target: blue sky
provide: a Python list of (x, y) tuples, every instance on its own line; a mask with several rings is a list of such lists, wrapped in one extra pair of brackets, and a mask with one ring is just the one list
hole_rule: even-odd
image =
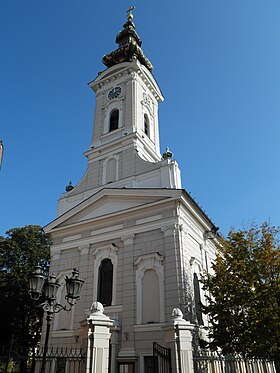
[(100, 61), (103, 55), (116, 48), (115, 37), (125, 21), (126, 11), (129, 5), (135, 5), (134, 19), (137, 30), (143, 42), (142, 48), (155, 67), (154, 74), (165, 96), (159, 112), (162, 152), (168, 144), (181, 168), (183, 185), (225, 235), (230, 227), (241, 228), (253, 221), (258, 223), (270, 219), (272, 224), (279, 225), (280, 155), (279, 149), (280, 129), (280, 41), (280, 0), (181, 0), (174, 2), (155, 0), (120, 0), (116, 1), (84, 0), (24, 0), (0, 0), (1, 70), (0, 99), (0, 138), (4, 141), (5, 150), (2, 169), (0, 173), (0, 235), (10, 228), (30, 224), (44, 225), (55, 218), (57, 201), (70, 180), (76, 185), (86, 170), (86, 160), (83, 154), (90, 146), (94, 109), (94, 95), (87, 85), (104, 67)]

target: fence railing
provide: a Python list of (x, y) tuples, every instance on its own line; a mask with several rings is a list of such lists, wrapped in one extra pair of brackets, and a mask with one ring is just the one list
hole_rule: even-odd
[(154, 367), (154, 373), (171, 373), (172, 368), (171, 367), (171, 349), (167, 348), (164, 347), (155, 342), (153, 342), (153, 347)]
[[(64, 348), (56, 347), (48, 350), (46, 357), (46, 364), (45, 373), (85, 373), (86, 369), (86, 355), (83, 350), (71, 348)], [(0, 350), (0, 373), (36, 373), (40, 372), (42, 362), (43, 352), (41, 349), (37, 349), (32, 352), (27, 353), (26, 349), (22, 348), (15, 351), (4, 349)]]
[(212, 352), (203, 350), (193, 356), (193, 360), (194, 364), (194, 369), (195, 373), (280, 373), (279, 366), (280, 361), (276, 361), (268, 358), (256, 358), (244, 357), (240, 355), (235, 354), (231, 355), (223, 355), (216, 352)]

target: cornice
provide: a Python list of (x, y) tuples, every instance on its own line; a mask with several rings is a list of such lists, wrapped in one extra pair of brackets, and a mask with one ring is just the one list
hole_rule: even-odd
[(95, 79), (89, 83), (88, 82), (89, 87), (93, 89), (95, 93), (107, 89), (107, 86), (110, 85), (118, 79), (133, 75), (133, 74), (137, 74), (134, 78), (135, 80), (138, 75), (148, 88), (155, 99), (159, 102), (165, 100), (158, 85), (155, 79), (146, 67), (136, 60), (130, 63), (126, 62), (113, 66), (104, 71)]
[(214, 225), (206, 214), (187, 192), (186, 190), (183, 190), (183, 195), (182, 193), (181, 201), (183, 204), (187, 209), (195, 218), (201, 225), (205, 230), (211, 230), (211, 229)]
[[(137, 132), (128, 133), (126, 127), (122, 127), (117, 129), (118, 133), (123, 132), (120, 137), (113, 140), (97, 146), (85, 152), (84, 154), (90, 163), (93, 161), (97, 161), (106, 157), (109, 152), (115, 151), (118, 153), (130, 148), (135, 148), (140, 147), (147, 152), (149, 156), (153, 159), (150, 163), (157, 163), (162, 161), (161, 155), (154, 151), (154, 143), (148, 138), (143, 138), (142, 135)], [(101, 136), (101, 140), (107, 136), (112, 136), (111, 133), (106, 133)]]
[[(161, 229), (162, 225), (162, 219), (151, 223), (134, 226), (129, 228), (124, 228), (120, 229), (107, 233), (98, 234), (79, 240), (78, 245), (75, 242), (75, 246), (78, 248), (92, 244), (96, 244), (105, 241), (109, 241), (119, 239), (125, 241), (125, 239), (132, 240), (135, 235), (141, 233), (158, 229)], [(73, 243), (69, 242), (65, 243), (55, 244), (51, 249), (60, 254), (64, 250), (73, 249)], [(165, 223), (171, 225), (174, 219), (175, 218), (170, 218), (165, 221)], [(128, 240), (125, 244), (129, 244)]]
[[(134, 142), (129, 142), (127, 141), (132, 139), (130, 138), (135, 138), (135, 132), (129, 133), (127, 133), (127, 131), (124, 126), (120, 128), (115, 131), (124, 132), (122, 136), (104, 144), (97, 146), (99, 147), (94, 147), (84, 153), (84, 154), (89, 161), (93, 160), (97, 161), (106, 157), (110, 152), (115, 151), (119, 153), (127, 149), (134, 147)], [(106, 134), (102, 134), (101, 138), (106, 136)]]

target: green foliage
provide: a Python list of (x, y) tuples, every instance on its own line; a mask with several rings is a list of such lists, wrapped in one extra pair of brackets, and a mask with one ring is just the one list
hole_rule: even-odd
[(204, 275), (203, 286), (207, 294), (207, 304), (203, 306), (203, 312), (207, 313), (212, 326), (210, 333), (212, 340), (210, 346), (213, 350), (220, 346), (224, 353), (237, 352), (243, 354), (250, 354), (254, 356), (262, 356), (266, 355), (279, 356), (280, 352), (280, 260), (279, 229), (264, 222), (260, 227), (254, 226), (248, 230), (230, 231), (227, 240), (222, 240), (218, 255), (213, 265), (214, 274)]
[(43, 229), (39, 226), (34, 225), (31, 225), (20, 228), (15, 228), (6, 232), (6, 237), (0, 237), (0, 290), (1, 298), (0, 317), (1, 345), (11, 350), (14, 350), (20, 347), (30, 348), (35, 347), (38, 343), (40, 336), (43, 313), (41, 308), (36, 308), (28, 293), (28, 278), (33, 271), (36, 265), (41, 265), (47, 272), (49, 265), (51, 240), (48, 235), (44, 233)]

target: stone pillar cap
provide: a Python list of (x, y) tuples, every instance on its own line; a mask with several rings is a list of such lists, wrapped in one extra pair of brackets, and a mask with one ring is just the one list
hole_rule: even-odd
[(99, 302), (94, 302), (91, 306), (90, 310), (90, 314), (88, 318), (87, 317), (88, 323), (94, 323), (106, 325), (113, 325), (113, 320), (112, 320), (107, 316), (104, 313), (104, 309), (103, 305)]
[(193, 327), (193, 326), (190, 322), (185, 320), (183, 317), (183, 313), (180, 308), (174, 308), (172, 311), (171, 323), (173, 323), (175, 325), (184, 326)]

